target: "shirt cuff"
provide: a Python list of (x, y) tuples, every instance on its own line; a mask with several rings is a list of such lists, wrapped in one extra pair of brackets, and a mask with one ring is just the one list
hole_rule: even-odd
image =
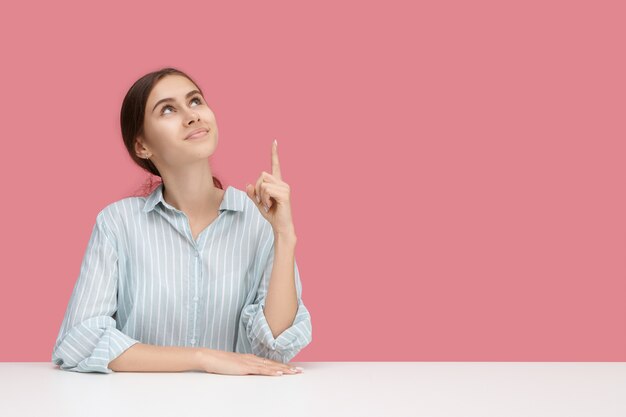
[(309, 313), (304, 304), (299, 300), (298, 310), (293, 324), (279, 335), (275, 339), (264, 313), (264, 299), (260, 304), (256, 304), (248, 307), (254, 307), (254, 311), (249, 311), (252, 319), (248, 321), (247, 332), (254, 352), (259, 355), (277, 361), (285, 363), (289, 361), (303, 348), (310, 343), (312, 339), (311, 324), (311, 318)]

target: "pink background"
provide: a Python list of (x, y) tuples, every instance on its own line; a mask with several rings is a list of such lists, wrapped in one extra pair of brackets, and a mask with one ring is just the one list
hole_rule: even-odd
[(49, 361), (97, 212), (106, 205), (137, 191), (147, 176), (129, 158), (120, 138), (119, 113), (124, 94), (139, 76), (165, 66), (178, 67), (197, 80), (218, 120), (219, 144), (210, 164), (223, 183), (242, 189), (270, 166), (271, 141), (276, 137), (284, 180), (292, 186), (292, 205), (298, 240), (296, 253), (303, 283), (303, 298), (313, 317), (313, 340), (293, 361), (626, 361), (626, 175), (624, 2), (615, 1), (503, 1), (369, 2), (201, 2), (145, 1), (141, 2), (13, 2), (0, 16), (3, 45), (0, 110), (2, 115), (2, 263), (0, 309), (3, 325), (0, 361)]

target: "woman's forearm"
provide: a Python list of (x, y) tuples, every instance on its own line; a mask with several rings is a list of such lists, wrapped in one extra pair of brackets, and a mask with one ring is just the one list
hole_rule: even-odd
[(195, 370), (203, 370), (203, 364), (202, 359), (209, 349), (189, 347), (161, 346), (140, 343), (136, 343), (125, 351), (115, 359), (109, 363), (108, 368), (114, 371), (147, 372), (177, 372)]
[(264, 314), (267, 322), (271, 330), (273, 337), (276, 338), (288, 328), (292, 326), (296, 316), (298, 308), (298, 301), (295, 280), (295, 248), (297, 239), (294, 233), (289, 233), (285, 235), (275, 234), (275, 251), (271, 276), (268, 290), (265, 301)]

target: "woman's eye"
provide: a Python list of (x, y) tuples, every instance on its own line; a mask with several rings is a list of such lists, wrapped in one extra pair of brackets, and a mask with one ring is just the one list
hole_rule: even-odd
[[(171, 105), (167, 105), (163, 107), (161, 111), (161, 114), (165, 114), (164, 111), (168, 108), (174, 109), (173, 108)], [(202, 100), (198, 97), (194, 97), (190, 102), (193, 102), (194, 100), (198, 101), (199, 104), (202, 104)]]

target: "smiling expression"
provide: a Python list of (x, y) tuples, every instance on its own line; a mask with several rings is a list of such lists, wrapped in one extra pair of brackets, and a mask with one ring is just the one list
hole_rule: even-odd
[[(217, 143), (217, 126), (214, 114), (207, 104), (197, 86), (184, 76), (176, 75), (168, 75), (157, 82), (148, 97), (145, 111), (143, 135), (138, 136), (136, 147), (138, 155), (149, 154), (152, 161), (156, 164), (160, 161), (173, 165), (190, 162), (190, 159), (205, 158), (212, 154)], [(208, 132), (187, 139), (190, 134), (199, 129), (206, 129)]]

